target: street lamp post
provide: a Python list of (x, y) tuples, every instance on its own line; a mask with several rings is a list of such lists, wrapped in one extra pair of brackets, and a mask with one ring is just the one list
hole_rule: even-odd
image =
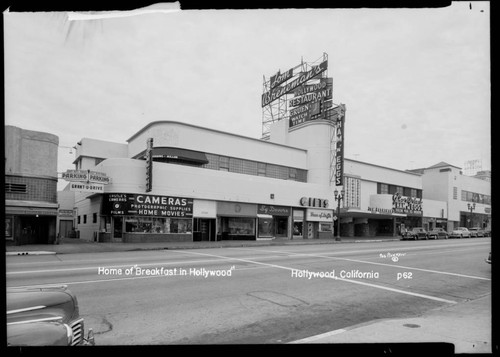
[(340, 241), (340, 204), (343, 199), (344, 199), (345, 193), (344, 189), (342, 189), (340, 193), (339, 193), (337, 189), (335, 189), (334, 194), (335, 201), (339, 202), (338, 203), (337, 210), (337, 235), (336, 240)]
[(475, 209), (475, 203), (468, 203), (467, 206), (470, 212), (470, 223), (469, 228), (472, 228), (473, 222), (473, 213), (472, 213)]

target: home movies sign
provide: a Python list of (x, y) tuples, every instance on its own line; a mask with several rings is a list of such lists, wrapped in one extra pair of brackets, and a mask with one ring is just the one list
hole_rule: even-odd
[(101, 213), (105, 215), (125, 215), (142, 216), (165, 217), (176, 217), (191, 218), (193, 215), (193, 198), (153, 195), (139, 194), (117, 193), (104, 194), (101, 209)]
[(61, 178), (65, 180), (70, 182), (69, 187), (70, 191), (74, 191), (92, 193), (104, 193), (104, 185), (108, 184), (110, 183), (110, 179), (105, 173), (88, 170), (68, 170), (63, 173)]

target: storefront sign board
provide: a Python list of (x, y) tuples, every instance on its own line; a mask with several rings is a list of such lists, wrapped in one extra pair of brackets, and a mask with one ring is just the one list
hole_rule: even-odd
[(257, 209), (257, 213), (260, 214), (266, 215), (283, 216), (290, 216), (290, 207), (285, 206), (265, 205), (258, 205)]
[(74, 182), (70, 182), (69, 186), (69, 190), (72, 191), (76, 192), (97, 193), (103, 193), (104, 191), (104, 186), (105, 185), (96, 183)]
[(333, 210), (329, 210), (313, 209), (310, 208), (306, 210), (306, 221), (323, 222), (333, 222)]
[(68, 170), (62, 174), (61, 178), (67, 181), (74, 182), (85, 182), (89, 183), (110, 184), (110, 179), (105, 173), (88, 170)]
[(167, 217), (179, 217), (188, 218), (193, 216), (193, 198), (153, 195), (118, 193), (103, 194), (102, 209), (102, 215), (123, 215), (144, 216)]

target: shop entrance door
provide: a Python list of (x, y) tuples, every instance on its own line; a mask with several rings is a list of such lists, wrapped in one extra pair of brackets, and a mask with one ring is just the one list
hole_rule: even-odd
[(204, 241), (214, 241), (216, 240), (215, 233), (215, 223), (216, 225), (215, 219), (200, 219), (200, 224), (201, 240)]
[(123, 227), (123, 218), (120, 216), (115, 216), (113, 219), (113, 239), (116, 241), (122, 241)]
[(21, 240), (22, 244), (48, 244), (49, 234), (48, 236), (49, 225), (47, 217), (38, 216), (21, 216)]
[(288, 217), (275, 216), (275, 236), (278, 238), (288, 237)]
[(193, 234), (193, 241), (215, 241), (216, 239), (215, 233), (216, 225), (216, 219), (196, 218), (194, 219)]
[(60, 222), (59, 233), (61, 238), (65, 238), (69, 237), (71, 230), (72, 232), (73, 225), (73, 221), (71, 220), (61, 220)]

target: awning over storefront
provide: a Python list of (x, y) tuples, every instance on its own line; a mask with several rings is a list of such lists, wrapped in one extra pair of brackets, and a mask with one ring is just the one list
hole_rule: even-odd
[(24, 201), (6, 200), (5, 209), (5, 214), (12, 215), (29, 215), (58, 216), (58, 204), (56, 203), (43, 202), (31, 201)]
[(157, 161), (170, 162), (174, 161), (179, 162), (183, 162), (202, 165), (209, 162), (205, 154), (205, 153), (189, 150), (179, 148), (161, 147), (154, 147), (152, 151), (152, 155), (153, 161)]
[(374, 211), (366, 210), (368, 211), (357, 209), (349, 209), (346, 211), (341, 211), (341, 215), (347, 215), (351, 217), (357, 218), (361, 218), (384, 219), (389, 219), (399, 217), (407, 217), (407, 215), (405, 214), (397, 213), (391, 212), (393, 213), (385, 212)]

